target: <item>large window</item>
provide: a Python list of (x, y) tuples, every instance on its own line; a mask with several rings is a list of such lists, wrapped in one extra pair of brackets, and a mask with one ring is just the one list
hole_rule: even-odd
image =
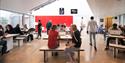
[(22, 14), (14, 13), (2, 10), (0, 10), (0, 24), (3, 26), (7, 26), (5, 25), (10, 24), (14, 27), (18, 24), (22, 25), (21, 21), (22, 23)]

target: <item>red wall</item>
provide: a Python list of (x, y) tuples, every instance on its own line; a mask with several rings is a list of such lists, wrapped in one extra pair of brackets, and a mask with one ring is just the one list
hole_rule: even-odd
[(66, 23), (66, 26), (70, 27), (69, 26), (73, 23), (73, 16), (35, 16), (35, 21), (38, 22), (38, 20), (41, 20), (42, 26), (45, 27), (46, 27), (46, 23), (50, 20), (52, 21), (52, 24), (57, 25), (58, 24), (62, 24)]

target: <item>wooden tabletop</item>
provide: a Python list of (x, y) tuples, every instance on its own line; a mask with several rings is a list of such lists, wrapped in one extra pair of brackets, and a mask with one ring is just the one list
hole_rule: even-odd
[(124, 40), (125, 36), (119, 35), (109, 35), (111, 34), (107, 35), (107, 37), (111, 37), (118, 38), (123, 38)]

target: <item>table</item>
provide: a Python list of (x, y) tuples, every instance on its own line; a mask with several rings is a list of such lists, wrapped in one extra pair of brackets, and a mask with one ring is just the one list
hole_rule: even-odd
[(115, 40), (116, 44), (118, 44), (118, 40), (119, 38), (124, 39), (125, 39), (125, 37), (121, 35), (109, 35), (111, 34), (107, 35), (107, 37), (111, 37), (116, 38), (116, 42)]
[[(64, 51), (66, 47), (65, 46), (61, 46), (56, 49), (50, 49), (46, 46), (44, 46), (39, 49), (39, 50), (44, 52), (44, 56), (43, 54), (44, 59), (44, 63), (47, 63), (47, 59), (48, 61), (46, 53), (49, 51)], [(84, 51), (84, 49), (83, 49), (79, 48), (81, 49), (76, 49), (76, 52), (78, 52), (78, 63), (80, 63), (80, 51)]]
[[(62, 40), (71, 40), (73, 38), (69, 35), (61, 35), (59, 39)], [(44, 39), (48, 39), (48, 35), (44, 35), (43, 38)]]
[(4, 37), (6, 37), (7, 43), (7, 51), (8, 51), (12, 49), (13, 49), (13, 38), (14, 36), (18, 36), (20, 34), (8, 34)]
[[(125, 37), (121, 35), (109, 35), (111, 34), (107, 35), (107, 37), (111, 37), (116, 38), (115, 43), (116, 44), (115, 47), (117, 44), (117, 48), (119, 46), (118, 41), (119, 37), (121, 39), (125, 39)], [(113, 56), (114, 54), (114, 58), (118, 52), (118, 49), (114, 49)]]

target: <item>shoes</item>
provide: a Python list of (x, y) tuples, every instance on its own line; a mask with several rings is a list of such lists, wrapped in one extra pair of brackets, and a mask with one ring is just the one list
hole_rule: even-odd
[(90, 43), (90, 46), (92, 46), (92, 43)]
[(97, 49), (98, 48), (94, 47), (95, 51), (97, 51)]
[(106, 47), (105, 50), (109, 50), (110, 49)]

